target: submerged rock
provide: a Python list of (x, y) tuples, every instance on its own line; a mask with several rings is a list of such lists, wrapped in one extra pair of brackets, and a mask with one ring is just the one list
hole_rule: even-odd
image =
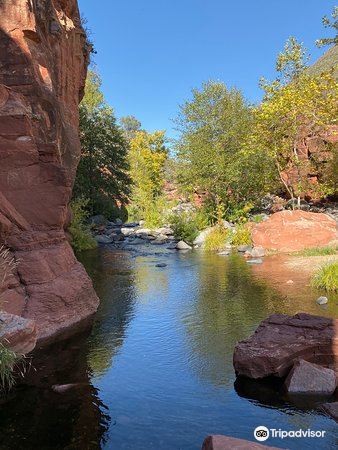
[(109, 244), (114, 242), (114, 237), (109, 237), (105, 235), (97, 235), (93, 238), (95, 239), (97, 243), (104, 244)]
[(296, 361), (285, 382), (285, 386), (288, 393), (296, 394), (321, 395), (332, 395), (336, 388), (336, 378), (335, 373), (333, 370), (299, 359), (301, 360)]
[(322, 405), (322, 409), (329, 415), (338, 423), (338, 402), (333, 402), (331, 403), (326, 403)]
[(164, 244), (168, 242), (167, 236), (165, 235), (158, 235), (155, 239), (151, 241), (151, 244), (154, 245), (160, 245)]
[(157, 262), (156, 267), (161, 268), (167, 267), (167, 264), (165, 263), (158, 263)]
[(177, 243), (176, 242), (172, 242), (168, 244), (166, 248), (169, 250), (175, 250), (177, 246)]
[(15, 315), (3, 312), (0, 312), (0, 342), (11, 350), (20, 355), (25, 355), (31, 352), (35, 348), (37, 340), (37, 331), (35, 321)]
[(247, 260), (247, 263), (252, 264), (262, 264), (263, 262), (264, 261), (260, 258), (256, 258), (258, 259), (251, 259)]
[(52, 388), (53, 391), (57, 393), (62, 394), (68, 392), (68, 391), (83, 387), (86, 384), (82, 383), (72, 383), (68, 384), (58, 385), (53, 385)]
[(273, 314), (261, 323), (252, 336), (236, 344), (233, 361), (236, 374), (254, 378), (261, 378), (273, 375), (279, 377), (287, 375), (290, 369), (299, 358), (309, 361), (329, 366), (334, 365), (338, 355), (338, 319), (333, 319), (302, 313), (291, 316), (280, 314)]
[(211, 435), (206, 438), (203, 443), (202, 450), (263, 450), (278, 450), (277, 448), (263, 445), (258, 443), (222, 435)]

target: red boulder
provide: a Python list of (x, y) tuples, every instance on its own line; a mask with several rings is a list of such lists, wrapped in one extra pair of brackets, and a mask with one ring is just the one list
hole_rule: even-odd
[(302, 313), (292, 316), (277, 314), (273, 314), (261, 323), (252, 336), (238, 343), (235, 347), (233, 361), (234, 367), (237, 374), (256, 379), (273, 375), (279, 377), (286, 376), (296, 361), (301, 358), (307, 361), (334, 367), (338, 357), (338, 319), (333, 319)]
[(254, 225), (252, 229), (252, 237), (254, 246), (261, 246), (266, 249), (287, 252), (299, 251), (306, 248), (310, 248), (326, 246), (334, 242), (337, 238), (337, 229), (335, 220), (326, 214), (306, 212), (301, 210), (289, 211), (285, 210), (276, 213), (270, 216), (268, 220)]

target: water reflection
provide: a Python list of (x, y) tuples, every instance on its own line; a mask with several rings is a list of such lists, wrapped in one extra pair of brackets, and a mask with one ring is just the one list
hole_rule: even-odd
[(105, 252), (98, 249), (80, 255), (80, 260), (82, 261), (94, 282), (94, 286), (98, 295), (101, 300), (101, 305), (91, 335), (88, 356), (88, 362), (95, 376), (103, 375), (113, 364), (114, 357), (119, 351), (123, 343), (128, 323), (132, 320), (135, 300), (135, 284), (134, 261), (123, 252)]
[[(106, 408), (99, 397), (99, 392), (90, 383), (91, 374), (88, 368), (86, 353), (86, 335), (82, 335), (47, 348), (49, 352), (43, 351), (37, 351), (35, 355), (24, 385), (19, 386), (11, 395), (3, 400), (0, 405), (0, 448), (11, 450), (15, 448), (34, 449), (99, 449), (105, 440), (104, 436), (109, 426), (110, 419)], [(75, 387), (61, 394), (52, 389), (53, 385), (63, 384), (74, 383)]]
[[(226, 257), (198, 252), (166, 252), (154, 247), (128, 252), (105, 248), (86, 253), (81, 258), (94, 281), (101, 303), (93, 328), (89, 336), (81, 336), (37, 354), (33, 362), (37, 370), (27, 380), (28, 384), (17, 390), (15, 397), (0, 405), (0, 448), (85, 449), (152, 450), (199, 449), (206, 434), (225, 434), (252, 440), (252, 430), (259, 424), (287, 429), (310, 427), (327, 430), (327, 439), (315, 442), (316, 449), (334, 448), (336, 425), (320, 412), (316, 404), (304, 404), (286, 397), (280, 384), (236, 380), (232, 364), (233, 349), (236, 342), (246, 337), (271, 313), (319, 312), (307, 288), (296, 295), (279, 289), (273, 282), (279, 276), (272, 271), (271, 281), (267, 270), (260, 273), (237, 254)], [(52, 391), (51, 385), (80, 382), (79, 387), (61, 395)], [(268, 443), (277, 447), (300, 448), (297, 441), (272, 441)], [(314, 441), (302, 439), (302, 449), (313, 449)], [(166, 267), (157, 267), (157, 263), (166, 263)]]
[(267, 304), (275, 304), (281, 301), (281, 296), (274, 290), (269, 288), (265, 282), (252, 277), (251, 269), (243, 258), (235, 254), (228, 258), (220, 257), (216, 255), (200, 255), (202, 262), (198, 266), (199, 270), (195, 301), (189, 305), (189, 309), (184, 316), (183, 321), (186, 327), (188, 344), (197, 355), (193, 360), (194, 367), (199, 376), (216, 385), (229, 385), (233, 377), (232, 355), (235, 343), (254, 329), (262, 318), (266, 317)]

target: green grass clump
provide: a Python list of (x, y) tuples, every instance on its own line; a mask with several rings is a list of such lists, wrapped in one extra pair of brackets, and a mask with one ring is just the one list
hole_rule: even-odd
[(245, 245), (251, 245), (252, 243), (251, 233), (250, 229), (246, 226), (242, 224), (238, 224), (240, 225), (237, 225), (231, 241), (232, 245), (236, 246)]
[(215, 229), (210, 232), (206, 237), (204, 242), (203, 247), (206, 251), (218, 251), (224, 249), (225, 245), (230, 242), (231, 236), (231, 231), (228, 229), (221, 226), (216, 226)]
[(18, 360), (16, 353), (8, 349), (2, 344), (0, 342), (0, 390), (8, 390), (12, 388), (14, 384), (15, 380), (14, 379), (13, 370)]
[(200, 231), (206, 228), (208, 224), (207, 219), (202, 212), (198, 211), (194, 213), (188, 213), (174, 214), (169, 217), (168, 221), (173, 230), (175, 238), (179, 240), (183, 240), (189, 244), (192, 244), (195, 239), (198, 235)]
[(316, 247), (318, 248), (313, 248), (305, 249), (296, 253), (297, 256), (320, 256), (335, 255), (337, 252), (337, 248), (333, 247)]
[(334, 261), (327, 264), (318, 269), (314, 275), (311, 281), (312, 286), (319, 289), (324, 289), (327, 291), (338, 291), (338, 261)]
[(90, 233), (89, 229), (85, 223), (88, 215), (86, 208), (88, 200), (82, 198), (71, 201), (71, 208), (73, 215), (72, 221), (69, 228), (69, 231), (71, 235), (71, 244), (75, 251), (79, 251), (88, 250), (97, 247), (97, 243)]

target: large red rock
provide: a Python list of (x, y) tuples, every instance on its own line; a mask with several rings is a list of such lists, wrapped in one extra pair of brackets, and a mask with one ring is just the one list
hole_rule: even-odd
[(233, 362), (236, 374), (256, 379), (273, 375), (279, 377), (286, 376), (296, 361), (300, 358), (307, 361), (331, 367), (337, 370), (338, 352), (338, 319), (333, 319), (302, 313), (292, 316), (277, 314), (273, 314), (261, 323), (252, 336), (238, 343), (235, 348)]
[(325, 214), (307, 212), (299, 210), (289, 211), (285, 210), (276, 213), (269, 217), (269, 219), (253, 226), (252, 231), (252, 237), (254, 246), (261, 246), (266, 249), (284, 252), (290, 252), (302, 250), (306, 248), (311, 248), (325, 246), (334, 242), (337, 238), (337, 229), (335, 220)]
[(0, 243), (10, 248), (18, 263), (16, 278), (9, 281), (2, 298), (6, 310), (36, 321), (39, 340), (49, 338), (92, 315), (97, 310), (98, 300), (90, 280), (81, 264), (77, 261), (64, 233), (70, 218), (68, 206), (80, 153), (80, 146), (78, 134), (78, 106), (83, 94), (88, 58), (88, 46), (80, 21), (77, 0), (0, 0)]
[(201, 449), (204, 450), (261, 450), (265, 449), (266, 450), (270, 449), (273, 450), (278, 450), (277, 448), (263, 445), (258, 443), (226, 436), (220, 435), (211, 435), (206, 438)]

